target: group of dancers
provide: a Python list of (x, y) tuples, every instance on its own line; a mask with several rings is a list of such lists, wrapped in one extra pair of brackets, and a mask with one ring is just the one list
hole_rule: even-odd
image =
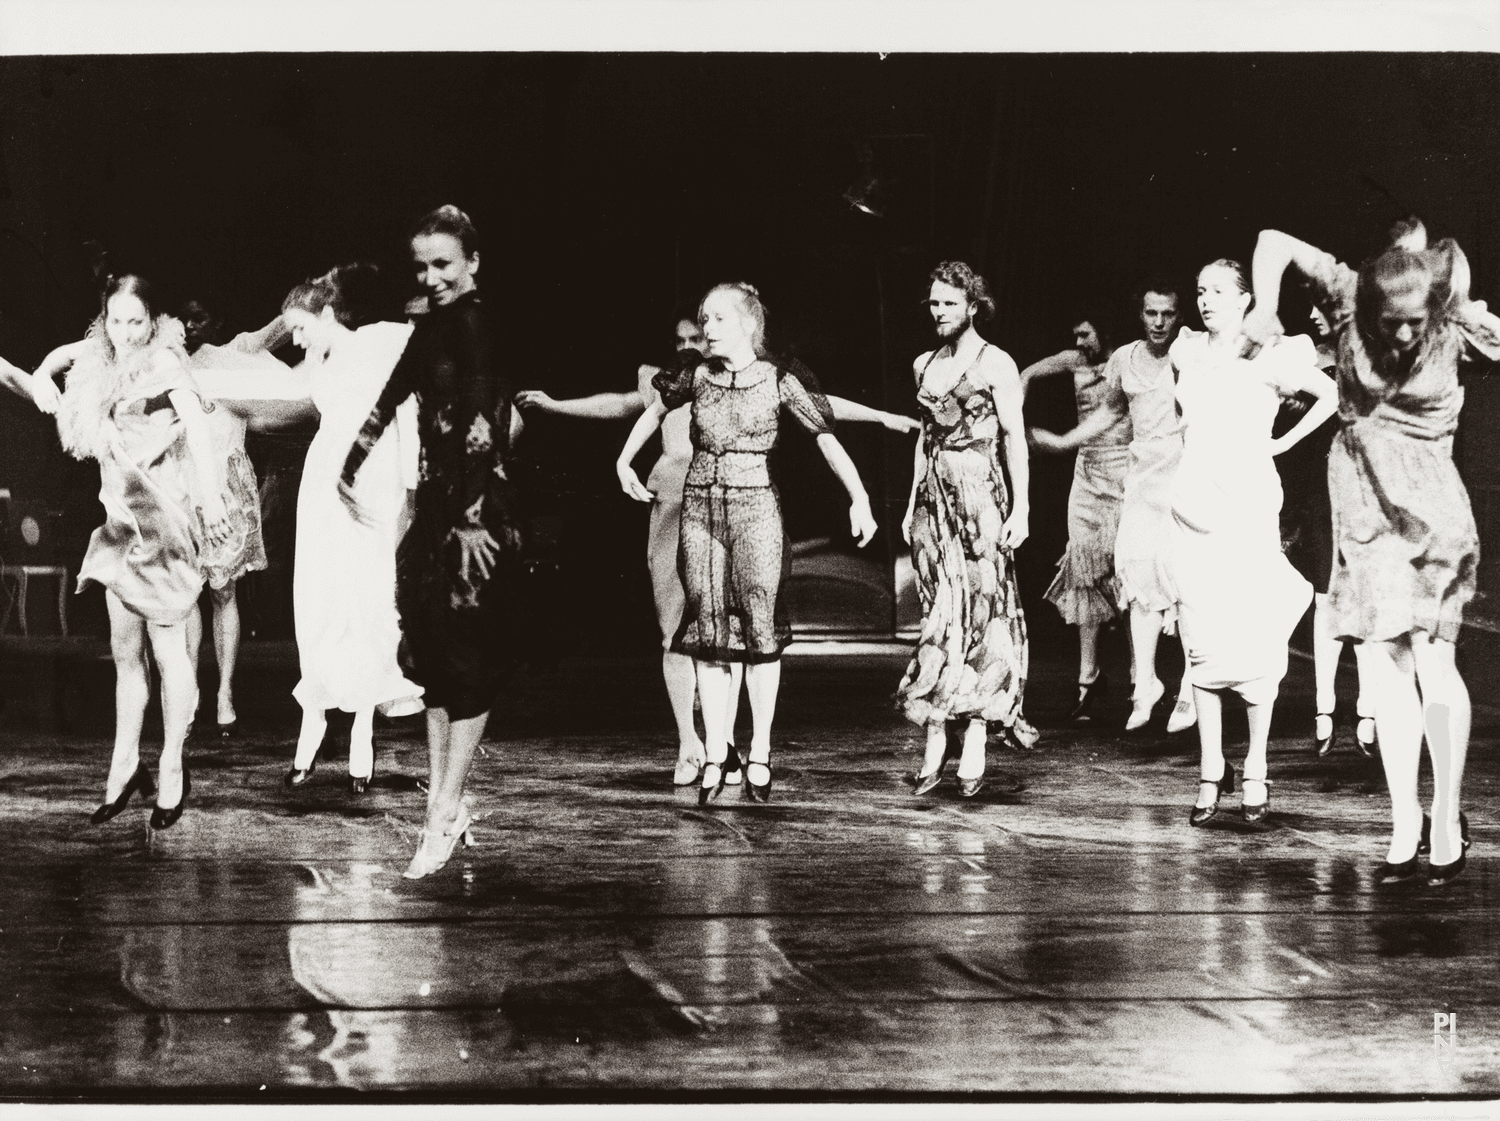
[[(1333, 743), (1333, 675), (1342, 639), (1355, 641), (1362, 681), (1357, 740), (1369, 753), (1378, 733), (1394, 825), (1380, 880), (1416, 876), (1424, 853), (1433, 884), (1461, 873), (1469, 839), (1459, 803), (1470, 711), (1453, 648), (1477, 573), (1478, 534), (1450, 451), (1462, 400), (1460, 362), (1500, 358), (1500, 321), (1469, 296), (1467, 262), (1451, 240), (1429, 248), (1419, 223), (1356, 271), (1288, 234), (1262, 232), (1251, 268), (1215, 259), (1196, 276), (1201, 332), (1180, 326), (1187, 300), (1173, 283), (1152, 280), (1138, 294), (1142, 339), (1110, 352), (1102, 320), (1078, 318), (1072, 348), (1023, 370), (977, 330), (996, 305), (986, 281), (962, 261), (933, 269), (926, 298), (937, 342), (912, 365), (919, 421), (824, 395), (812, 371), (768, 347), (766, 305), (750, 283), (716, 284), (677, 329), (677, 355), (663, 367), (641, 366), (634, 390), (560, 402), (537, 389), (512, 395), (479, 291), (478, 233), (451, 205), (421, 219), (408, 244), (424, 297), (407, 322), (382, 321), (362, 295), (368, 271), (348, 265), (292, 289), (273, 323), (226, 346), (195, 345), (140, 276), (111, 277), (89, 336), (52, 353), (33, 375), (0, 363), (0, 382), (55, 415), (64, 448), (99, 462), (106, 524), (94, 533), (78, 582), (105, 586), (117, 674), (115, 748), (97, 823), (119, 815), (133, 793), (154, 801), (152, 828), (171, 828), (190, 795), (182, 748), (197, 705), (198, 598), (213, 588), (218, 730), (233, 735), (234, 581), (266, 563), (244, 431), (317, 419), (298, 498), (294, 598), (303, 721), (287, 785), (312, 777), (330, 708), (352, 712), (350, 791), (362, 794), (373, 770), (373, 715), (426, 711), (430, 762), (426, 819), (407, 877), (431, 875), (471, 838), (465, 779), (503, 674), (521, 537), (509, 461), (526, 409), (582, 418), (637, 418), (615, 464), (622, 491), (652, 506), (647, 551), (679, 748), (674, 780), (711, 805), (733, 784), (756, 802), (772, 796), (771, 732), (788, 629), (783, 590), (790, 552), (768, 460), (785, 415), (810, 434), (848, 497), (850, 534), (862, 548), (878, 531), (862, 480), (832, 430), (836, 417), (917, 432), (914, 478), (902, 531), (911, 548), (924, 619), (896, 704), (927, 736), (914, 792), (931, 792), (954, 757), (961, 796), (982, 789), (989, 733), (1026, 748), (1039, 736), (1022, 714), (1029, 652), (1013, 557), (1029, 534), (1028, 449), (1078, 452), (1068, 512), (1069, 542), (1047, 597), (1080, 633), (1079, 695), (1071, 717), (1090, 719), (1105, 685), (1097, 661), (1100, 627), (1127, 614), (1134, 686), (1128, 729), (1143, 727), (1168, 693), (1154, 667), (1159, 635), (1177, 630), (1188, 662), (1168, 727), (1199, 729), (1202, 781), (1188, 821), (1206, 825), (1237, 781), (1222, 745), (1222, 698), (1236, 692), (1246, 705), (1250, 744), (1241, 769), (1243, 819), (1260, 824), (1270, 811), (1267, 740), (1292, 629), (1314, 600), (1318, 752)], [(1026, 428), (1022, 403), (1033, 380), (1072, 373), (1080, 423), (1066, 435)], [(1275, 313), (1287, 269), (1305, 277), (1327, 339), (1285, 335)], [(160, 671), (164, 743), (155, 779), (140, 757), (141, 727), (149, 689), (148, 648)], [(1273, 459), (1301, 444), (1307, 485), (1293, 503), (1295, 547), (1283, 551), (1283, 491)], [(1436, 785), (1430, 818), (1417, 800), (1417, 771), (1425, 736)], [(748, 693), (753, 732), (745, 755), (731, 742), (740, 693)], [(633, 462), (659, 430), (663, 452), (643, 485)], [(290, 337), (307, 357), (290, 369), (269, 353)], [(1281, 403), (1293, 402), (1286, 431), (1272, 435)]]

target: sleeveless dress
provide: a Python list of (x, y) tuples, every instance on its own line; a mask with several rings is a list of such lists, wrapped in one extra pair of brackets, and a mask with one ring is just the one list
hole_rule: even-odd
[(1167, 630), (1174, 625), (1177, 594), (1171, 578), (1171, 545), (1175, 531), (1171, 503), (1172, 486), (1182, 454), (1183, 442), (1182, 426), (1176, 410), (1176, 389), (1169, 357), (1153, 358), (1144, 340), (1117, 349), (1108, 363), (1115, 368), (1113, 375), (1128, 400), (1132, 431), (1115, 552), (1115, 569), (1122, 611), (1136, 604), (1148, 611), (1168, 612)]
[(1272, 425), (1292, 367), (1315, 368), (1315, 350), (1305, 335), (1283, 339), (1251, 360), (1210, 350), (1207, 334), (1184, 329), (1168, 353), (1177, 372), (1177, 397), (1184, 421), (1184, 449), (1171, 493), (1176, 533), (1171, 573), (1180, 598), (1180, 628), (1192, 684), (1203, 689), (1234, 689), (1249, 704), (1273, 703), (1287, 667), (1287, 641), (1310, 601), (1312, 588), (1292, 567), (1281, 551), (1279, 520), (1282, 492), (1270, 447)]
[(1131, 419), (1118, 378), (1108, 362), (1076, 371), (1074, 381), (1078, 420), (1080, 424), (1102, 408), (1112, 409), (1119, 419), (1077, 451), (1068, 507), (1069, 540), (1056, 576), (1043, 597), (1054, 604), (1067, 624), (1102, 624), (1117, 615), (1119, 592), (1114, 560), (1132, 432)]
[(320, 414), (319, 428), (307, 451), (297, 503), (293, 604), (301, 677), (292, 694), (305, 709), (357, 711), (383, 705), (405, 712), (421, 710), (415, 700), (423, 691), (404, 676), (397, 663), (401, 634), (396, 607), (396, 558), (398, 521), (406, 500), (407, 487), (402, 468), (403, 441), (410, 443), (413, 433), (389, 430), (375, 444), (353, 489), (371, 524), (356, 522), (339, 496), (338, 483), (345, 456), (406, 345), (413, 328), (405, 324), (377, 323), (356, 329), (325, 361), (308, 363), (312, 400)]
[(169, 397), (173, 390), (199, 394), (183, 349), (183, 328), (174, 318), (161, 317), (152, 342), (124, 362), (116, 361), (100, 320), (95, 322), (88, 335), (89, 347), (68, 372), (58, 415), (59, 434), (64, 448), (76, 458), (96, 458), (101, 470), (100, 500), (106, 512), (106, 523), (94, 531), (78, 575), (78, 592), (96, 582), (115, 594), (128, 610), (152, 623), (166, 625), (183, 622), (196, 606), (203, 587), (204, 537), (201, 518), (201, 481), (188, 448), (184, 426)]
[(779, 439), (779, 416), (785, 411), (812, 436), (833, 432), (832, 410), (809, 370), (797, 363), (785, 368), (764, 358), (739, 371), (727, 371), (717, 362), (700, 362), (695, 354), (675, 371), (657, 374), (653, 383), (669, 411), (691, 403), (691, 438), (694, 450), (683, 489), (679, 560), (686, 604), (670, 649), (702, 661), (760, 663), (776, 660), (792, 639), (781, 590), (790, 564), (778, 493), (770, 479), (767, 458)]
[(992, 394), (974, 375), (988, 343), (949, 392), (938, 398), (927, 393), (919, 373), (917, 400), (922, 410), (924, 463), (918, 484), (911, 533), (914, 565), (924, 617), (917, 648), (898, 689), (897, 706), (913, 723), (928, 725), (954, 719), (983, 719), (1011, 728), (1027, 743), (1036, 737), (1020, 716), (1028, 665), (1027, 634), (1010, 552), (999, 549), (1000, 530), (1012, 507), (1001, 464), (1002, 436)]
[[(394, 370), (344, 460), (342, 479), (351, 486), (402, 404), (416, 394), (420, 451), (413, 522), (397, 548), (397, 605), (407, 658), (403, 666), (408, 678), (423, 687), (428, 709), (443, 708), (454, 721), (479, 717), (490, 711), (519, 644), (512, 599), (519, 563), (519, 520), (508, 461), (512, 398), (503, 380), (494, 342), (496, 334), (482, 311), (479, 294), (471, 290), (448, 305), (437, 305), (419, 318)], [(459, 530), (485, 529), (498, 545), (498, 559), (486, 577), (472, 566), (464, 570)]]
[[(661, 454), (651, 470), (646, 486), (654, 495), (650, 513), (647, 557), (656, 611), (664, 649), (670, 649), (682, 619), (685, 603), (685, 592), (678, 564), (683, 496), (688, 471), (693, 455), (691, 433), (691, 406), (684, 405), (667, 413), (660, 426)], [(660, 399), (648, 367), (644, 367), (638, 383), (638, 391), (648, 407)]]
[(1468, 496), (1452, 457), (1452, 445), (1463, 400), (1458, 364), (1477, 359), (1500, 360), (1500, 319), (1460, 292), (1430, 330), (1407, 378), (1397, 383), (1378, 374), (1354, 318), (1357, 274), (1326, 253), (1308, 279), (1337, 337), (1338, 429), (1330, 450), (1328, 475), (1335, 552), (1329, 594), (1337, 635), (1363, 641), (1387, 641), (1420, 632), (1452, 643), (1459, 637), (1465, 607), (1475, 594), (1480, 543)]

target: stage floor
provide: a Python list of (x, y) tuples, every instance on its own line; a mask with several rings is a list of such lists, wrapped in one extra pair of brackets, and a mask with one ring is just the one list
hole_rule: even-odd
[[(471, 781), (478, 844), (429, 881), (401, 880), (420, 823), (426, 762), (420, 720), (380, 726), (376, 782), (361, 800), (345, 793), (342, 745), (329, 748), (309, 788), (283, 789), (296, 724), (288, 691), (296, 669), (250, 651), (241, 691), (244, 738), (192, 744), (193, 796), (179, 825), (152, 838), (141, 805), (101, 828), (86, 820), (102, 791), (109, 737), (0, 732), (0, 894), (5, 900), (0, 946), (0, 1095), (122, 1098), (218, 1095), (259, 1102), (366, 1089), (503, 1101), (576, 1094), (579, 1098), (973, 1092), (1002, 1095), (1447, 1095), (1500, 1093), (1500, 879), (1496, 863), (1497, 720), (1479, 716), (1465, 799), (1475, 841), (1468, 872), (1446, 888), (1371, 883), (1386, 842), (1387, 802), (1378, 763), (1354, 753), (1351, 730), (1325, 761), (1309, 757), (1310, 667), (1294, 659), (1273, 741), (1271, 828), (1187, 828), (1196, 779), (1196, 738), (1056, 728), (1070, 692), (1068, 666), (1037, 664), (1027, 709), (1046, 734), (1032, 753), (992, 749), (990, 787), (964, 802), (951, 781), (919, 800), (902, 781), (918, 762), (920, 734), (889, 709), (901, 655), (788, 659), (772, 803), (754, 806), (733, 791), (708, 811), (669, 784), (675, 744), (653, 660), (574, 662), (514, 682)], [(1125, 715), (1122, 684), (1105, 713), (1117, 728)], [(1434, 1036), (1434, 1014), (1456, 1015), (1455, 1028)]]

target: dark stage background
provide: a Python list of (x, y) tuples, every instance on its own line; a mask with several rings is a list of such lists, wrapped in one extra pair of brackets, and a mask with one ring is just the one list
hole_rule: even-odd
[[(1064, 347), (1075, 308), (1117, 318), (1130, 336), (1126, 293), (1145, 274), (1165, 270), (1188, 283), (1196, 266), (1223, 255), (1248, 261), (1257, 229), (1277, 225), (1354, 261), (1376, 247), (1389, 221), (1413, 208), (1469, 251), (1477, 296), (1500, 297), (1499, 58), (1478, 55), (1072, 56), (591, 55), (122, 56), (0, 60), (0, 353), (29, 369), (54, 345), (80, 337), (96, 309), (90, 241), (107, 248), (114, 268), (139, 270), (220, 310), (232, 332), (264, 324), (292, 284), (344, 260), (378, 259), (403, 276), (404, 234), (415, 215), (450, 200), (471, 212), (485, 237), (480, 286), (505, 308), (512, 384), (565, 396), (633, 387), (635, 364), (667, 355), (672, 324), (714, 281), (741, 277), (759, 285), (771, 310), (773, 344), (802, 355), (833, 393), (911, 414), (911, 359), (928, 345), (923, 276), (938, 259), (964, 257), (990, 277), (1001, 309), (985, 333), (1023, 365)], [(644, 563), (645, 510), (619, 495), (610, 463), (629, 426), (534, 418), (521, 447), (539, 571), (533, 596), (558, 650), (643, 649), (655, 642)], [(890, 589), (911, 465), (910, 438), (849, 424), (840, 433), (871, 489), (883, 530), (860, 563), (849, 563), (842, 493), (808, 441), (789, 435), (779, 468), (792, 538), (809, 544), (799, 563), (801, 617), (839, 629), (890, 632), (896, 620)], [(21, 503), (63, 511), (56, 546), (73, 569), (98, 518), (96, 471), (65, 459), (29, 404), (0, 400), (0, 481)], [(260, 637), (289, 637), (290, 510), (303, 438), (259, 439), (251, 451), (270, 485), (273, 570), (245, 582), (247, 626)], [(1038, 600), (1062, 549), (1070, 461), (1034, 460), (1032, 538), (1019, 557), (1032, 633), (1045, 642), (1062, 636), (1056, 614)], [(1473, 379), (1459, 453), (1487, 545), (1500, 514), (1492, 430), (1500, 401), (1483, 379)], [(1027, 408), (1032, 422), (1064, 429), (1074, 421), (1068, 385), (1041, 388)], [(882, 181), (883, 217), (856, 211), (843, 196), (867, 174)], [(104, 631), (98, 590), (74, 609), (76, 623)], [(1497, 587), (1487, 560), (1481, 587)]]

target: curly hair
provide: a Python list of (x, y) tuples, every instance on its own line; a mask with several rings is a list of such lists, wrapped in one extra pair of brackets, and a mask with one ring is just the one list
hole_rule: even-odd
[(967, 301), (976, 307), (976, 320), (983, 322), (992, 317), (996, 309), (996, 304), (987, 282), (966, 263), (961, 261), (944, 261), (932, 270), (928, 278), (929, 284), (940, 283), (962, 291)]

